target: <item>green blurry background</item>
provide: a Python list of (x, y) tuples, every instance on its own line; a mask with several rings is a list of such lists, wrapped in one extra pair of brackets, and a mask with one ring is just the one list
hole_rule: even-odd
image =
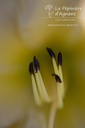
[[(52, 19), (45, 19), (43, 18), (45, 14), (44, 9), (45, 5), (50, 4), (56, 5), (79, 6), (85, 7), (85, 3), (85, 0), (77, 0), (73, 1), (67, 0), (58, 1), (52, 0), (54, 1), (45, 0), (47, 1), (31, 0), (4, 0), (0, 2), (0, 128), (17, 128), (20, 123), (23, 128), (22, 124), (27, 112), (29, 116), (30, 111), (36, 111), (35, 117), (36, 119), (39, 113), (43, 113), (46, 119), (46, 125), (49, 116), (50, 104), (45, 104), (39, 109), (35, 104), (32, 91), (31, 80), (28, 70), (28, 66), (34, 55), (38, 58), (41, 66), (41, 72), (47, 89), (50, 95), (53, 95), (52, 87), (55, 83), (53, 78), (51, 76), (53, 70), (50, 57), (48, 55), (46, 48), (47, 46), (53, 49), (57, 56), (59, 51), (61, 51), (63, 55), (63, 69), (64, 79), (66, 87), (66, 96), (64, 100), (64, 108), (58, 111), (56, 117), (55, 121), (54, 128), (58, 127), (59, 128), (85, 128), (85, 22), (84, 18), (85, 12), (85, 8), (83, 10), (79, 16), (82, 18), (77, 19), (78, 27), (48, 27), (47, 24), (55, 21)], [(43, 125), (39, 127), (45, 128)], [(30, 116), (28, 120), (29, 123)], [(30, 126), (26, 127), (30, 128)]]

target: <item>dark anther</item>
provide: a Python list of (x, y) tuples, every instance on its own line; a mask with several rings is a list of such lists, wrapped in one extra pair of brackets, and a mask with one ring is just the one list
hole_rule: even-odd
[(30, 75), (34, 74), (33, 66), (33, 62), (32, 61), (29, 65), (29, 69)]
[(54, 74), (51, 75), (54, 76), (55, 76), (56, 82), (62, 83), (60, 82), (62, 82), (59, 76), (60, 75)]
[(51, 58), (53, 57), (56, 58), (55, 54), (52, 49), (47, 47), (48, 48), (46, 48)]
[(58, 65), (62, 65), (62, 53), (60, 51), (58, 54)]
[(38, 69), (39, 71), (40, 69), (39, 61), (36, 59), (35, 55), (33, 60), (34, 64), (34, 67), (37, 73)]

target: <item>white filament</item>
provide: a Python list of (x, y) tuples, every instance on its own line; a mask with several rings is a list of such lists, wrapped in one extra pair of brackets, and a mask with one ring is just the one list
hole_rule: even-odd
[(34, 98), (37, 105), (41, 105), (42, 103), (41, 99), (40, 98), (39, 93), (36, 86), (36, 82), (34, 76), (35, 75), (31, 75), (32, 82), (33, 92)]

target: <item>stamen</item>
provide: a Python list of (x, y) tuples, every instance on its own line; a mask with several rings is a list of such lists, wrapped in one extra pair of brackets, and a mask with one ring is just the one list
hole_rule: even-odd
[(36, 57), (34, 57), (34, 67), (36, 71), (35, 74), (35, 76), (37, 84), (40, 94), (41, 98), (46, 102), (50, 102), (51, 101), (47, 93), (43, 80), (40, 72), (40, 68), (38, 60), (37, 61)]
[(32, 83), (33, 93), (36, 104), (40, 106), (42, 103), (42, 102), (39, 95), (36, 85), (35, 77), (34, 76), (33, 63), (31, 62), (29, 66), (29, 70), (31, 77)]
[(55, 76), (55, 77), (57, 84), (57, 91), (58, 103), (58, 108), (63, 108), (63, 100), (61, 90), (61, 84), (62, 82), (59, 76), (55, 74), (51, 74), (54, 76)]
[(54, 72), (55, 74), (59, 74), (58, 68), (56, 62), (56, 56), (52, 49), (47, 47), (47, 50), (52, 59), (53, 69), (54, 67)]
[(59, 71), (59, 75), (62, 80), (61, 86), (61, 90), (63, 98), (64, 98), (65, 94), (64, 82), (63, 79), (62, 66), (62, 53), (60, 51), (58, 54), (58, 65)]

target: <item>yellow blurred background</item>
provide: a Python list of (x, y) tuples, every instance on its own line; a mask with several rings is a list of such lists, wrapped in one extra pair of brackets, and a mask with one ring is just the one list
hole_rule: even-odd
[[(48, 0), (44, 1), (35, 0), (4, 0), (0, 2), (0, 128), (40, 128), (46, 128), (50, 109), (50, 104), (45, 104), (40, 108), (35, 105), (32, 89), (30, 76), (28, 70), (29, 63), (32, 61), (34, 55), (37, 57), (40, 63), (42, 76), (45, 83), (47, 89), (52, 96), (51, 88), (54, 83), (55, 85), (54, 79), (50, 76), (53, 72), (51, 61), (46, 50), (47, 46), (53, 49), (56, 54), (56, 56), (60, 50), (63, 55), (63, 69), (64, 79), (66, 87), (66, 95), (64, 101), (64, 108), (58, 111), (56, 117), (55, 121), (54, 128), (85, 128), (85, 17), (85, 0), (77, 0), (73, 1), (61, 0), (63, 1), (55, 0), (52, 1)], [(50, 3), (50, 4), (57, 5), (78, 6), (82, 6), (83, 10), (79, 15), (81, 17), (76, 20), (78, 27), (48, 27), (47, 23), (53, 23), (55, 19), (45, 19), (43, 18), (45, 14), (44, 10), (44, 6)], [(26, 121), (27, 126), (24, 125)], [(27, 120), (24, 119), (27, 117)]]

